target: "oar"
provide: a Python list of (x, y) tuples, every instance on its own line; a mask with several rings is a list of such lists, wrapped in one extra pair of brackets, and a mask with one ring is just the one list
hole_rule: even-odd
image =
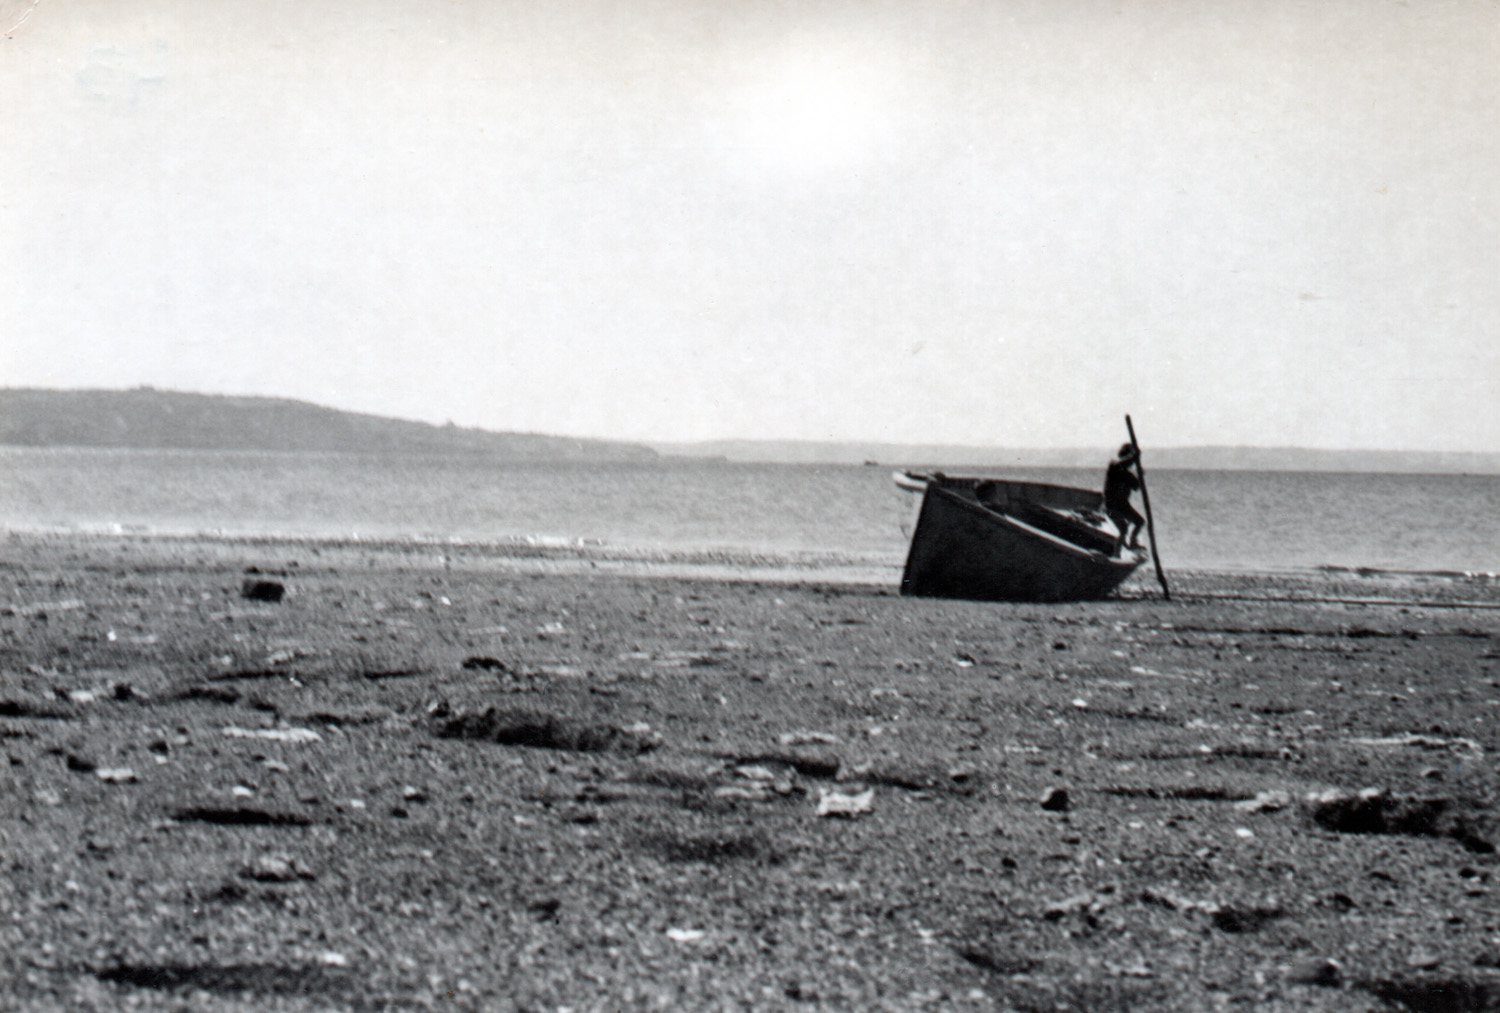
[(1136, 471), (1140, 483), (1150, 542), (1151, 553), (1157, 576), (1163, 590), (1164, 598), (1170, 601), (1170, 591), (1162, 567), (1157, 547), (1151, 508), (1145, 481), (1144, 470), (1141, 463), (1140, 450), (1129, 414), (1125, 418), (1136, 460)]

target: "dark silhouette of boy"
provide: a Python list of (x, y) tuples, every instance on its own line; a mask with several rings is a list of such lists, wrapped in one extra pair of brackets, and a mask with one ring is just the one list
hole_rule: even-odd
[(1122, 445), (1117, 455), (1108, 465), (1104, 487), (1104, 509), (1119, 532), (1114, 554), (1121, 555), (1126, 546), (1134, 550), (1140, 548), (1138, 536), (1145, 519), (1133, 508), (1130, 501), (1132, 493), (1141, 486), (1140, 480), (1132, 468), (1139, 459), (1139, 452), (1130, 442)]

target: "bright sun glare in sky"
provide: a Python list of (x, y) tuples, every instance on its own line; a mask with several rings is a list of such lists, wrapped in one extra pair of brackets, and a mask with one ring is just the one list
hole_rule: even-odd
[(758, 80), (744, 88), (738, 103), (742, 116), (742, 146), (767, 165), (795, 172), (815, 172), (844, 167), (868, 153), (879, 140), (885, 104), (877, 74), (850, 53), (799, 51), (784, 54), (766, 68)]

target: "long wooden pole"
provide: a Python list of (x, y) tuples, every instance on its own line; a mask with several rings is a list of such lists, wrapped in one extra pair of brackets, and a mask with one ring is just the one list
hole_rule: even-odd
[(1163, 591), (1164, 598), (1170, 601), (1170, 592), (1158, 552), (1150, 502), (1146, 486), (1144, 471), (1141, 461), (1140, 450), (1130, 416), (1126, 414), (1125, 418), (1132, 446), (1135, 451), (1137, 476), (1140, 482), (1144, 509), (1146, 517), (1152, 557), (1158, 579)]

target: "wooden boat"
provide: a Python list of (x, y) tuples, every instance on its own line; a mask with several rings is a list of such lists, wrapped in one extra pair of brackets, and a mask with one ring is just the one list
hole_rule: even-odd
[(1102, 516), (1102, 492), (1041, 483), (985, 478), (965, 478), (898, 472), (895, 477), (899, 487), (924, 494), (902, 577), (902, 595), (997, 601), (1056, 602), (1097, 599), (1109, 596), (1146, 558), (1144, 552), (1127, 549), (1119, 556), (1112, 555), (1117, 539), (1112, 524)]

